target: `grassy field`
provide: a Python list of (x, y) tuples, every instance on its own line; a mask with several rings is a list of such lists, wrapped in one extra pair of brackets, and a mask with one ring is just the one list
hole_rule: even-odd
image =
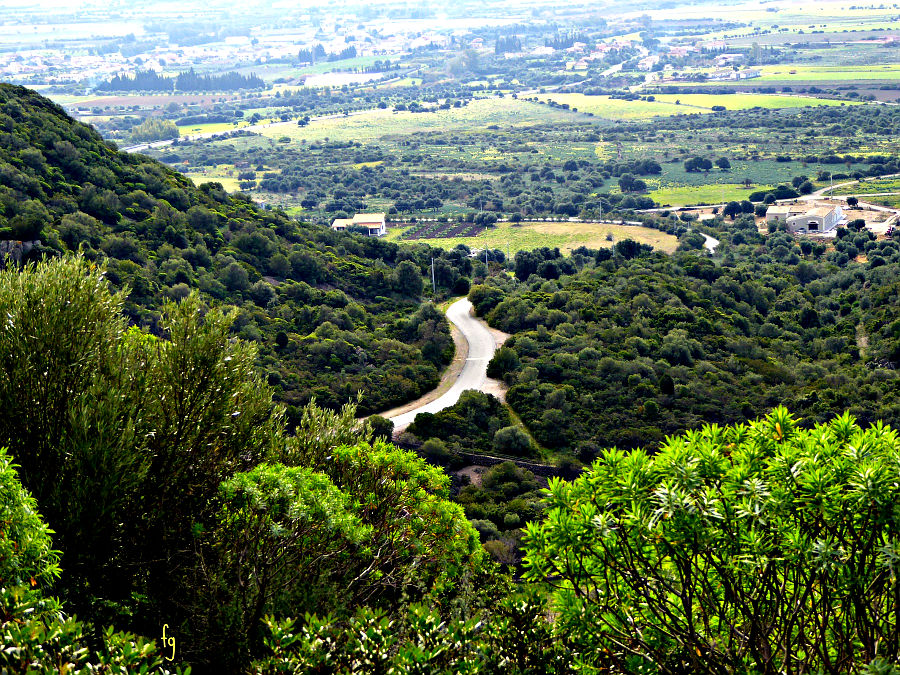
[(743, 110), (756, 107), (773, 109), (805, 107), (810, 106), (828, 106), (843, 105), (850, 102), (804, 96), (772, 95), (768, 94), (750, 94), (738, 93), (734, 94), (660, 94), (655, 96), (657, 101), (674, 104), (677, 100), (683, 105), (710, 109), (714, 106), (723, 106), (729, 110)]
[(900, 208), (900, 195), (887, 195), (873, 198), (866, 198), (866, 201), (895, 209)]
[[(450, 249), (462, 243), (472, 248), (484, 248), (499, 249), (512, 255), (521, 250), (531, 250), (545, 246), (552, 248), (557, 247), (567, 253), (580, 246), (592, 248), (608, 247), (623, 239), (632, 239), (641, 243), (650, 244), (656, 249), (671, 253), (678, 245), (677, 238), (654, 229), (637, 226), (627, 226), (589, 223), (547, 222), (524, 223), (518, 226), (502, 221), (494, 229), (486, 231), (476, 237), (441, 238), (416, 240), (436, 247)], [(400, 235), (408, 228), (391, 228), (386, 239), (399, 242)], [(611, 234), (612, 240), (606, 237)]]
[(188, 136), (203, 133), (218, 133), (227, 131), (231, 131), (248, 126), (247, 122), (240, 122), (236, 125), (226, 122), (224, 123), (217, 123), (199, 124), (180, 126), (177, 127), (181, 136)]
[(485, 129), (490, 125), (507, 126), (525, 126), (544, 123), (548, 124), (572, 120), (572, 113), (510, 98), (476, 99), (464, 107), (427, 113), (395, 112), (389, 109), (374, 109), (359, 115), (314, 121), (307, 126), (286, 125), (260, 131), (263, 135), (276, 138), (285, 135), (296, 141), (320, 141), (326, 138), (336, 141), (347, 141), (351, 140), (363, 142), (389, 135), (406, 135), (419, 132)]
[(202, 171), (185, 173), (190, 178), (195, 185), (211, 182), (216, 182), (221, 183), (226, 191), (233, 192), (239, 189), (236, 173), (232, 166), (228, 165), (224, 165), (216, 167), (211, 167)]
[(876, 180), (869, 179), (862, 182), (837, 188), (829, 193), (835, 195), (841, 195), (864, 194), (894, 192), (900, 192), (900, 178), (889, 178)]
[(787, 64), (760, 66), (761, 76), (752, 82), (778, 81), (782, 82), (799, 81), (846, 81), (869, 80), (889, 80), (900, 79), (900, 64), (895, 63), (860, 67), (795, 65)]
[(666, 187), (648, 193), (649, 196), (662, 206), (681, 206), (705, 203), (710, 204), (731, 201), (741, 201), (746, 199), (749, 194), (756, 190), (766, 189), (772, 186), (765, 186), (755, 185), (748, 189), (742, 185), (734, 184), (708, 184), (710, 185)]
[(683, 109), (673, 104), (657, 101), (651, 102), (638, 100), (634, 101), (628, 101), (620, 99), (613, 99), (606, 96), (595, 96), (573, 93), (565, 94), (544, 94), (536, 96), (540, 100), (554, 101), (559, 104), (567, 104), (572, 108), (576, 108), (580, 112), (589, 112), (600, 118), (615, 120), (646, 120), (654, 117), (687, 114), (695, 111)]
[(581, 112), (589, 112), (604, 119), (633, 121), (650, 119), (654, 117), (698, 113), (710, 113), (712, 107), (721, 105), (731, 110), (740, 110), (758, 107), (776, 109), (828, 105), (842, 105), (846, 102), (833, 100), (796, 96), (739, 93), (718, 95), (710, 94), (665, 94), (655, 95), (654, 101), (612, 99), (605, 96), (590, 96), (582, 94), (547, 94), (537, 96), (542, 100), (551, 100), (561, 104), (567, 104)]

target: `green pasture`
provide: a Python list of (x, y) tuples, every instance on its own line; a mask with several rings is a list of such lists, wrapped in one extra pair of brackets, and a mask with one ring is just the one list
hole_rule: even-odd
[(374, 109), (359, 115), (312, 121), (308, 126), (287, 125), (259, 131), (265, 136), (272, 137), (288, 136), (293, 140), (310, 142), (328, 139), (336, 141), (369, 141), (387, 136), (398, 136), (431, 131), (461, 131), (479, 129), (485, 129), (490, 125), (507, 126), (528, 126), (538, 124), (552, 124), (572, 120), (572, 113), (510, 98), (475, 99), (464, 107), (426, 113), (396, 112), (389, 109)]
[(723, 106), (729, 110), (744, 110), (758, 107), (772, 109), (795, 108), (814, 106), (828, 106), (843, 105), (850, 102), (804, 96), (777, 95), (748, 93), (738, 93), (734, 94), (663, 94), (655, 95), (656, 101), (673, 104), (680, 100), (680, 105), (712, 109), (713, 106)]
[[(590, 248), (608, 247), (623, 239), (629, 239), (648, 244), (659, 250), (672, 253), (678, 245), (676, 237), (651, 228), (597, 223), (545, 222), (525, 223), (515, 226), (507, 222), (503, 222), (475, 237), (464, 237), (405, 240), (412, 242), (426, 242), (431, 246), (450, 249), (462, 243), (472, 248), (484, 248), (499, 249), (512, 255), (521, 250), (531, 250), (542, 247), (559, 248), (567, 253), (580, 246), (586, 246)], [(400, 235), (409, 228), (390, 228), (386, 239), (400, 242)]]
[(537, 95), (538, 100), (553, 101), (559, 104), (567, 104), (572, 108), (577, 108), (578, 112), (588, 112), (605, 119), (630, 121), (650, 119), (656, 117), (683, 114), (689, 114), (694, 111), (683, 109), (670, 103), (655, 101), (651, 102), (639, 100), (631, 101), (611, 98), (607, 96), (596, 96), (574, 93), (548, 94)]
[(694, 186), (679, 186), (665, 187), (648, 192), (649, 196), (661, 206), (684, 206), (700, 204), (714, 204), (731, 201), (745, 201), (752, 192), (773, 187), (769, 185), (752, 185), (749, 189), (741, 184), (709, 184)]
[(865, 179), (857, 183), (840, 187), (833, 190), (828, 194), (837, 195), (870, 194), (900, 192), (900, 178), (888, 178), (886, 179)]
[(230, 123), (218, 123), (198, 124), (178, 126), (179, 133), (182, 137), (205, 133), (219, 133), (227, 131), (231, 131), (248, 126), (248, 122), (240, 121), (237, 125)]
[(793, 80), (799, 82), (820, 81), (824, 82), (831, 81), (884, 80), (900, 79), (900, 64), (894, 63), (857, 67), (851, 67), (839, 65), (825, 66), (798, 65), (790, 64), (768, 65), (759, 67), (762, 76), (751, 81), (755, 82), (777, 81), (788, 83)]

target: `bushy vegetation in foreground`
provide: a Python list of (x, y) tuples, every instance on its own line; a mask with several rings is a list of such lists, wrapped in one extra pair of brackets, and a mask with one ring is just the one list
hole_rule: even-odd
[[(531, 515), (523, 545), (528, 590), (519, 594), (488, 562), (461, 507), (448, 502), (448, 477), (412, 454), (371, 438), (349, 405), (338, 413), (307, 405), (294, 437), (285, 436), (270, 391), (255, 373), (253, 346), (229, 338), (229, 315), (203, 307), (195, 295), (165, 308), (162, 338), (124, 327), (121, 295), (110, 292), (100, 270), (83, 259), (65, 259), (0, 274), (0, 406), (14, 415), (0, 417), (0, 516), (0, 625), (2, 666), (15, 674), (37, 669), (82, 672), (149, 672), (168, 667), (168, 645), (154, 646), (164, 623), (177, 638), (177, 660), (201, 672), (424, 673), (779, 672), (785, 669), (888, 672), (898, 656), (895, 573), (900, 527), (897, 493), (900, 439), (882, 423), (863, 430), (849, 414), (805, 431), (782, 407), (751, 425), (713, 426), (668, 439), (657, 455), (609, 449), (575, 482), (551, 481), (545, 516)], [(481, 489), (505, 494), (516, 467), (501, 464)]]
[[(12, 495), (0, 545), (0, 585), (30, 589), (39, 583), (58, 593), (66, 608), (91, 624), (84, 633), (97, 635), (107, 625), (154, 637), (165, 623), (180, 638), (180, 657), (194, 664), (237, 671), (262, 649), (263, 619), (317, 612), (346, 616), (365, 606), (392, 616), (413, 599), (445, 609), (468, 602), (466, 579), (483, 573), (482, 550), (461, 508), (448, 502), (448, 478), (413, 455), (379, 441), (371, 445), (368, 425), (356, 425), (353, 406), (338, 414), (308, 406), (294, 438), (283, 435), (281, 410), (257, 372), (255, 347), (229, 336), (234, 314), (207, 308), (195, 295), (163, 307), (160, 338), (127, 326), (121, 311), (125, 294), (111, 292), (100, 268), (80, 258), (56, 260), (25, 269), (0, 271), (0, 410), (0, 440), (20, 467), (18, 474), (52, 530), (62, 572), (56, 582), (56, 555), (49, 552), (46, 527), (38, 521), (12, 477), (0, 484)], [(10, 617), (27, 598), (17, 592), (7, 596)]]
[[(526, 527), (527, 577), (552, 587), (557, 632), (572, 639), (576, 650), (605, 672), (718, 673), (857, 672), (870, 662), (896, 661), (900, 653), (897, 584), (900, 508), (897, 494), (900, 441), (895, 431), (879, 423), (864, 430), (848, 413), (805, 431), (783, 407), (754, 423), (723, 427), (712, 425), (667, 440), (654, 457), (642, 451), (606, 450), (587, 472), (573, 482), (551, 481), (546, 520)], [(892, 672), (885, 666), (868, 672)]]

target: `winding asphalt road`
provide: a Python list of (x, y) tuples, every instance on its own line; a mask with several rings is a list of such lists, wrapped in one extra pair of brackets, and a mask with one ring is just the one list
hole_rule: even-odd
[(417, 414), (425, 412), (435, 413), (455, 404), (463, 391), (472, 389), (480, 390), (485, 386), (487, 365), (496, 350), (496, 341), (483, 322), (472, 315), (472, 303), (464, 297), (449, 306), (446, 315), (448, 320), (458, 328), (468, 343), (468, 351), (465, 362), (456, 381), (446, 393), (431, 402), (409, 411), (390, 418), (396, 430), (404, 428), (411, 424)]

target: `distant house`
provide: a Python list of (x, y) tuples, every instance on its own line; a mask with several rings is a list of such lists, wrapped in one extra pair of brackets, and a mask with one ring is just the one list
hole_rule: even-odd
[(798, 215), (803, 214), (807, 211), (807, 207), (803, 205), (797, 204), (784, 205), (772, 204), (766, 211), (766, 223), (773, 223), (781, 222), (786, 224), (789, 218)]
[(659, 62), (660, 58), (658, 55), (650, 55), (640, 60), (637, 64), (637, 69), (644, 71), (649, 71)]
[(735, 71), (731, 79), (741, 80), (750, 79), (761, 77), (761, 73), (759, 70), (751, 69), (743, 69), (745, 70)]
[(383, 213), (365, 213), (358, 214), (348, 219), (335, 219), (330, 228), (337, 231), (344, 231), (350, 228), (365, 228), (368, 236), (382, 236), (386, 234), (386, 215)]
[(731, 69), (722, 69), (709, 74), (708, 79), (713, 80), (741, 80), (757, 78), (761, 76), (761, 72), (759, 70), (751, 69), (735, 70)]
[(845, 219), (844, 215), (840, 205), (829, 205), (816, 207), (808, 209), (802, 205), (771, 205), (766, 212), (766, 223), (783, 222), (791, 233), (806, 232), (827, 232), (832, 230)]
[(720, 66), (731, 65), (736, 65), (744, 62), (746, 56), (741, 53), (727, 53), (717, 56), (715, 59), (716, 64)]

